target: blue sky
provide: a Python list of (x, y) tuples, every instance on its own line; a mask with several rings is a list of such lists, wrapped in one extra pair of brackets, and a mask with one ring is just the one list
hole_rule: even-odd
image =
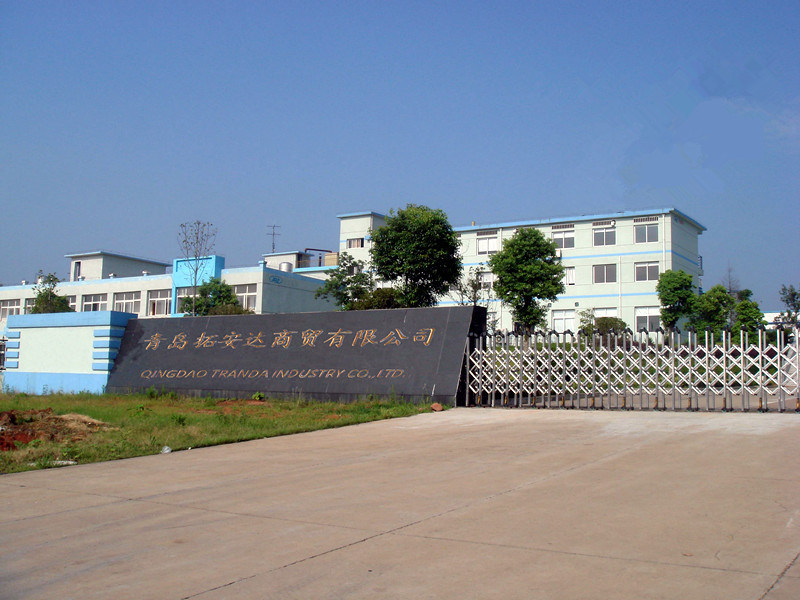
[(66, 254), (101, 249), (168, 261), (179, 255), (178, 224), (200, 218), (218, 227), (216, 251), (232, 266), (254, 265), (271, 248), (270, 225), (279, 225), (276, 249), (338, 248), (338, 214), (367, 210), (385, 212), (414, 202), (445, 210), (454, 226), (675, 206), (709, 228), (700, 238), (707, 289), (732, 273), (742, 286), (753, 289), (763, 310), (778, 310), (780, 284), (800, 284), (800, 43), (800, 14), (796, 2), (148, 2), (0, 2), (0, 282), (8, 286), (33, 277), (39, 269), (67, 277)]

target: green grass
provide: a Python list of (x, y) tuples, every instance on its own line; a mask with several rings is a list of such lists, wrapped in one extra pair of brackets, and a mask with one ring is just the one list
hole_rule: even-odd
[(83, 464), (159, 453), (167, 445), (174, 451), (343, 426), (428, 412), (431, 407), (390, 400), (367, 399), (351, 403), (318, 402), (299, 399), (258, 401), (193, 398), (150, 394), (132, 395), (54, 394), (40, 396), (0, 393), (0, 411), (52, 409), (58, 415), (76, 413), (101, 421), (108, 425), (83, 438), (58, 442), (38, 440), (22, 445), (13, 451), (0, 452), (0, 474), (57, 466), (60, 461), (73, 461)]

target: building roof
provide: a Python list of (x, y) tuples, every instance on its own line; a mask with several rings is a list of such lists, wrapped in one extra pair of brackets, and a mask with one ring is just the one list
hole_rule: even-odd
[(171, 265), (171, 263), (133, 256), (120, 253), (100, 250), (63, 255), (69, 259), (98, 256), (112, 256), (114, 257), (160, 265), (165, 267)]
[(489, 224), (482, 224), (454, 227), (455, 232), (464, 232), (492, 228), (507, 228), (554, 224), (582, 221), (594, 221), (621, 218), (673, 213), (688, 221), (701, 231), (706, 231), (706, 227), (684, 213), (674, 208), (661, 208), (657, 209), (628, 211), (621, 211), (614, 213), (588, 214), (554, 218), (548, 218)]
[(386, 215), (373, 211), (364, 211), (362, 212), (358, 212), (342, 214), (336, 215), (338, 219), (346, 218), (368, 216), (374, 216), (385, 219)]

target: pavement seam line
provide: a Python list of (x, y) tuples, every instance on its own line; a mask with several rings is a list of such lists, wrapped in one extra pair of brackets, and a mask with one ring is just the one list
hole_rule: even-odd
[(587, 558), (593, 558), (617, 561), (636, 562), (646, 564), (659, 565), (724, 572), (729, 572), (750, 575), (764, 575), (764, 573), (740, 569), (716, 567), (701, 565), (690, 565), (666, 561), (649, 560), (633, 557), (594, 554), (588, 553), (528, 546), (481, 541), (425, 535), (411, 534), (400, 534), (406, 537), (412, 537), (422, 539), (487, 546), (517, 550), (557, 554)]
[(792, 566), (797, 562), (800, 557), (800, 553), (799, 551), (792, 561), (790, 561), (772, 584), (758, 600), (765, 600), (771, 592), (783, 578)]

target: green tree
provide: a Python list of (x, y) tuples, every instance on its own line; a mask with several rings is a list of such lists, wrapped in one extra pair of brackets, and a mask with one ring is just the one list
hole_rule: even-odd
[(36, 314), (68, 312), (72, 312), (75, 310), (69, 306), (69, 302), (67, 297), (58, 295), (56, 288), (60, 280), (55, 274), (51, 273), (45, 274), (40, 270), (37, 277), (37, 284), (33, 287), (34, 295), (34, 303), (30, 313)]
[(252, 314), (252, 312), (241, 307), (231, 286), (217, 278), (211, 278), (197, 289), (197, 297), (184, 297), (181, 302), (181, 311), (199, 316), (229, 314)]
[(661, 307), (660, 314), (662, 322), (667, 329), (674, 329), (680, 319), (689, 318), (693, 315), (697, 299), (692, 276), (682, 271), (667, 270), (660, 275), (656, 288)]
[(353, 258), (349, 253), (340, 253), (338, 267), (331, 271), (324, 285), (316, 291), (315, 298), (331, 298), (341, 310), (352, 310), (356, 308), (356, 303), (367, 298), (376, 287), (374, 277), (371, 272), (367, 271), (364, 262)]
[(394, 309), (403, 307), (399, 299), (399, 291), (393, 288), (377, 288), (352, 303), (352, 310), (359, 310)]
[(587, 309), (577, 312), (579, 319), (579, 329), (582, 334), (588, 336), (595, 331), (602, 335), (606, 335), (612, 331), (621, 332), (627, 328), (627, 324), (621, 319), (617, 317), (595, 317), (594, 309)]
[(733, 333), (738, 339), (741, 331), (745, 331), (750, 334), (755, 333), (760, 326), (766, 324), (763, 313), (760, 309), (758, 303), (748, 298), (738, 301), (734, 307), (735, 319), (733, 325)]
[(730, 326), (729, 319), (737, 301), (731, 296), (723, 285), (718, 284), (699, 296), (696, 301), (694, 313), (691, 320), (693, 326), (700, 330), (709, 328), (718, 336), (724, 327)]
[(436, 305), (437, 297), (444, 294), (461, 279), (461, 263), (459, 253), (459, 241), (443, 210), (408, 203), (405, 209), (390, 212), (385, 225), (372, 232), (373, 245), (369, 252), (377, 276), (385, 281), (394, 283), (398, 291), (398, 298), (403, 307), (424, 307)]
[(781, 285), (780, 298), (787, 310), (781, 313), (782, 321), (793, 326), (800, 320), (800, 289), (796, 289), (793, 285)]
[(489, 265), (496, 277), (495, 292), (500, 299), (510, 307), (515, 320), (530, 328), (545, 326), (546, 316), (550, 306), (565, 289), (563, 281), (564, 269), (557, 254), (555, 242), (546, 238), (538, 229), (526, 228), (517, 231), (511, 238), (504, 241), (501, 250), (490, 258)]

